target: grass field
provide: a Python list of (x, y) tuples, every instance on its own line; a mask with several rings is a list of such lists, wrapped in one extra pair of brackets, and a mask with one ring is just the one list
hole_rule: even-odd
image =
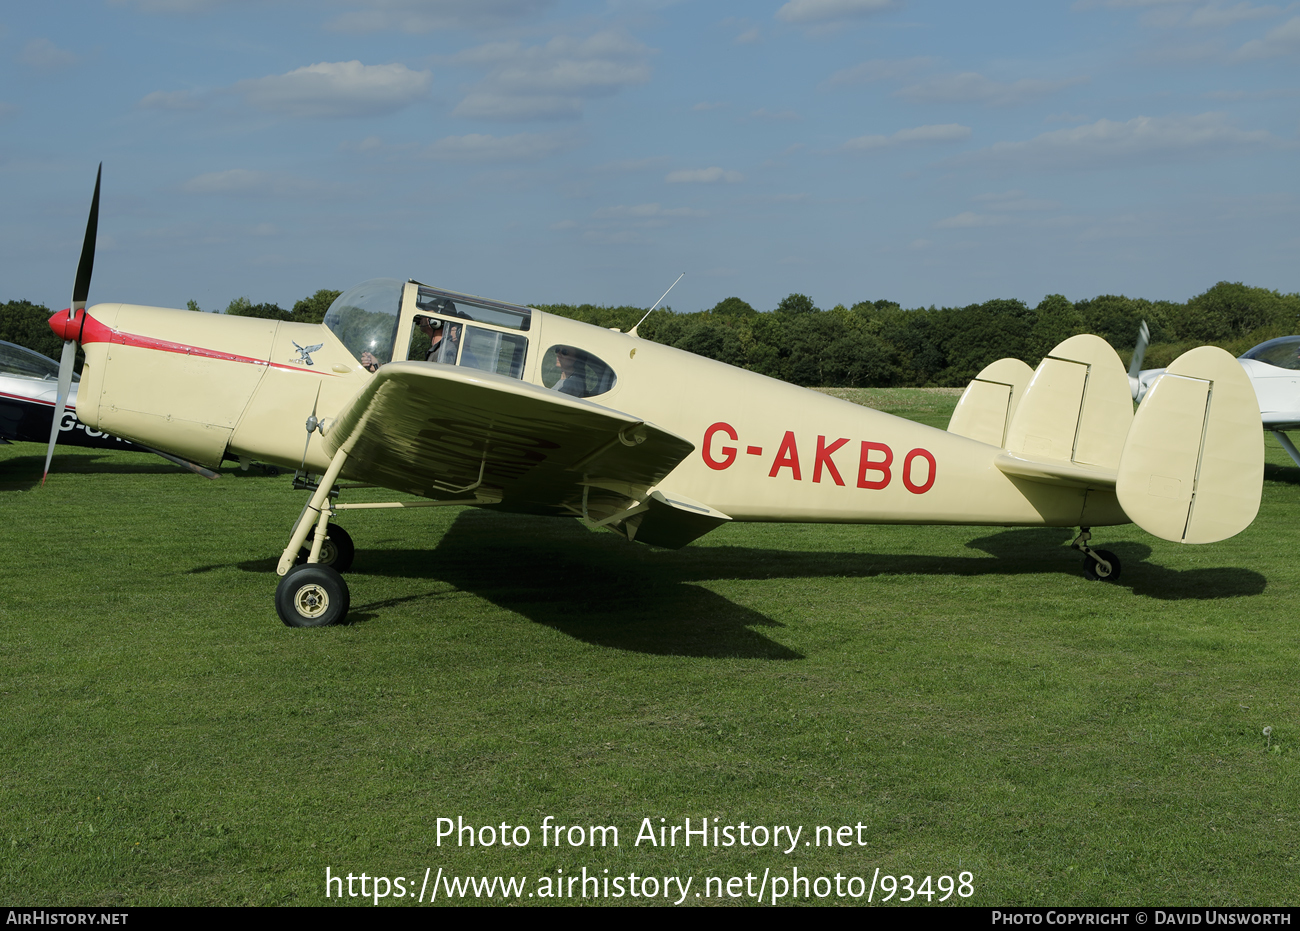
[[(727, 526), (679, 552), (655, 551), (569, 521), (520, 518), (483, 511), (350, 512), (344, 521), (358, 545), (348, 626), (291, 631), (274, 614), (275, 562), (303, 500), (285, 478), (230, 472), (212, 483), (141, 454), (61, 450), (47, 487), (37, 485), (44, 450), (28, 443), (1, 447), (0, 717), (0, 900), (33, 905), (327, 904), (325, 873), (388, 878), (391, 904), (411, 904), (426, 874), (526, 877), (523, 897), (462, 900), (544, 904), (542, 877), (691, 877), (689, 904), (753, 904), (723, 889), (776, 889), (778, 877), (842, 877), (843, 894), (795, 900), (854, 905), (851, 877), (930, 876), (936, 903), (939, 877), (970, 873), (970, 897), (949, 894), (948, 904), (1294, 904), (1300, 891), (1297, 551), (1300, 540), (1300, 474), (1270, 438), (1263, 507), (1253, 527), (1226, 543), (1194, 548), (1165, 543), (1133, 527), (1099, 528), (1094, 539), (1124, 562), (1119, 584), (1086, 582), (1065, 530), (774, 525)], [(641, 824), (683, 825), (802, 827), (797, 844), (730, 847), (634, 844)], [(852, 399), (942, 427), (956, 398), (950, 391), (849, 392)], [(529, 828), (527, 846), (438, 846), (439, 817)], [(618, 826), (619, 846), (542, 845), (549, 824)], [(849, 846), (818, 844), (817, 827), (851, 826)], [(595, 900), (623, 904), (676, 901), (677, 897), (641, 895)]]

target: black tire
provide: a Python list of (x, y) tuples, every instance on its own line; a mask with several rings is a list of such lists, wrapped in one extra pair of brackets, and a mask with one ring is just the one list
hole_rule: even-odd
[(341, 622), (347, 615), (350, 604), (350, 594), (346, 582), (340, 574), (328, 566), (313, 564), (292, 567), (278, 584), (276, 595), (276, 607), (281, 620), (289, 627), (324, 627)]
[(1114, 553), (1104, 550), (1093, 550), (1097, 555), (1110, 564), (1110, 572), (1105, 571), (1091, 556), (1085, 556), (1084, 573), (1087, 578), (1094, 581), (1115, 582), (1119, 579), (1121, 572), (1121, 564), (1118, 558)]
[[(320, 560), (316, 565), (327, 566), (340, 573), (348, 571), (351, 567), (355, 556), (355, 547), (351, 537), (342, 527), (331, 524), (327, 526), (327, 536), (320, 553)], [(314, 537), (314, 528), (295, 560), (295, 565), (306, 564)]]

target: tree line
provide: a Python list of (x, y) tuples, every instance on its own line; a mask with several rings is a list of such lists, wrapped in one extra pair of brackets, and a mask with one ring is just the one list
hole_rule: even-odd
[[(1035, 308), (1009, 298), (956, 307), (906, 309), (889, 300), (866, 301), (822, 310), (807, 295), (791, 294), (763, 313), (738, 297), (729, 297), (708, 310), (688, 313), (623, 306), (536, 304), (537, 309), (604, 327), (630, 328), (645, 316), (637, 331), (641, 337), (807, 387), (963, 386), (986, 365), (1003, 357), (1018, 357), (1033, 366), (1061, 340), (1083, 332), (1104, 337), (1129, 362), (1141, 320), (1146, 320), (1152, 334), (1144, 368), (1163, 367), (1193, 345), (1216, 344), (1236, 355), (1269, 338), (1300, 333), (1300, 296), (1223, 281), (1183, 303), (1108, 295), (1072, 302), (1060, 294), (1047, 295)], [(25, 301), (11, 301), (0, 306), (0, 337), (57, 358), (62, 345), (46, 324), (50, 309)], [(323, 289), (295, 303), (292, 310), (237, 297), (221, 313), (317, 323), (340, 292)]]

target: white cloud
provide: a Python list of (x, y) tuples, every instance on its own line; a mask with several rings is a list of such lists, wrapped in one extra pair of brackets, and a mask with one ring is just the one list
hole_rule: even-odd
[(283, 173), (240, 169), (232, 169), (198, 175), (183, 184), (181, 189), (187, 193), (230, 195), (256, 197), (289, 197), (318, 196), (329, 189), (321, 184)]
[(138, 102), (137, 106), (146, 109), (181, 110), (192, 110), (201, 108), (203, 105), (202, 101), (188, 91), (176, 91), (172, 92), (156, 91), (147, 95)]
[(857, 65), (835, 72), (823, 83), (825, 87), (845, 86), (887, 80), (894, 80), (907, 77), (919, 70), (932, 65), (936, 60), (930, 57), (919, 56), (914, 58), (893, 60), (885, 59), (875, 59), (862, 62)]
[(555, 5), (555, 0), (353, 0), (353, 4), (361, 9), (342, 14), (327, 25), (330, 30), (347, 33), (366, 33), (388, 30), (395, 30), (415, 34), (447, 29), (484, 29), (497, 27), (535, 17)]
[(149, 13), (180, 14), (188, 14), (204, 12), (222, 5), (225, 0), (110, 0), (111, 5), (118, 6), (132, 6), (142, 12)]
[(1220, 152), (1258, 151), (1286, 144), (1265, 130), (1245, 131), (1232, 126), (1224, 113), (1211, 112), (1195, 116), (1153, 117), (1142, 116), (1123, 122), (1102, 119), (1092, 124), (1049, 132), (1024, 142), (1001, 142), (981, 151), (958, 157), (963, 161), (972, 161), (1008, 167), (1069, 168), (1094, 168), (1138, 161), (1164, 161)]
[(744, 180), (742, 173), (732, 170), (726, 170), (720, 167), (715, 166), (701, 169), (686, 169), (674, 171), (666, 175), (665, 180), (669, 183), (736, 183)]
[(670, 160), (666, 156), (648, 156), (643, 158), (618, 160), (601, 164), (592, 169), (596, 172), (607, 173), (628, 173), (659, 169)]
[(491, 119), (550, 119), (579, 117), (585, 98), (611, 95), (628, 86), (642, 84), (650, 80), (649, 48), (618, 32), (606, 31), (584, 39), (557, 37), (540, 46), (526, 47), (517, 42), (489, 44), (465, 51), (452, 59), (453, 63), (490, 69), (488, 76), (465, 97), (453, 112), (455, 116)]
[(793, 23), (820, 23), (840, 21), (861, 17), (895, 8), (898, 4), (893, 0), (790, 0), (776, 11), (776, 18)]
[(960, 142), (970, 138), (972, 132), (970, 127), (957, 124), (938, 124), (921, 126), (897, 131), (891, 135), (865, 135), (848, 140), (841, 148), (846, 151), (857, 152), (873, 151), (907, 145)]
[(478, 134), (445, 137), (430, 145), (425, 151), (428, 156), (438, 160), (475, 162), (536, 161), (561, 151), (573, 148), (578, 142), (568, 135), (522, 133), (510, 136), (497, 136)]
[(1152, 7), (1185, 6), (1192, 0), (1078, 0), (1074, 5), (1074, 9), (1087, 9), (1100, 7), (1115, 8), (1141, 8)]
[(1059, 202), (1048, 200), (1029, 198), (1019, 189), (1010, 191), (981, 194), (972, 199), (981, 204), (987, 209), (1010, 212), (1019, 212), (1042, 211), (1060, 208)]
[(592, 214), (593, 218), (600, 219), (629, 218), (635, 219), (658, 218), (677, 218), (684, 217), (695, 218), (708, 216), (707, 212), (692, 208), (666, 208), (657, 203), (647, 203), (638, 205), (620, 205), (602, 208)]
[(1267, 18), (1279, 15), (1284, 11), (1276, 6), (1257, 6), (1243, 0), (1228, 7), (1219, 3), (1205, 3), (1200, 0), (1077, 0), (1074, 9), (1094, 9), (1100, 7), (1116, 9), (1140, 9), (1147, 10), (1142, 20), (1145, 25), (1165, 28), (1182, 27), (1210, 29), (1222, 29), (1240, 22)]
[(36, 38), (28, 41), (23, 47), (18, 56), (20, 63), (37, 70), (50, 72), (66, 69), (76, 64), (80, 58), (73, 52), (56, 47), (50, 40), (43, 38)]
[(1283, 12), (1276, 6), (1254, 6), (1247, 2), (1240, 2), (1230, 7), (1222, 7), (1212, 4), (1200, 7), (1192, 12), (1187, 20), (1187, 25), (1194, 27), (1220, 28), (1232, 25), (1238, 22), (1273, 17)]
[(1054, 93), (1068, 86), (1088, 82), (1088, 77), (1078, 77), (1053, 81), (1026, 78), (1012, 83), (997, 82), (973, 72), (936, 77), (901, 89), (897, 95), (910, 103), (979, 103), (991, 106), (1011, 106), (1036, 100)]
[(1010, 218), (1006, 216), (976, 214), (968, 211), (946, 218), (935, 223), (935, 228), (948, 229), (958, 229), (997, 226), (1010, 222)]
[(514, 95), (485, 92), (468, 94), (455, 109), (453, 116), (504, 121), (578, 119), (582, 114), (582, 99), (573, 97), (530, 95)]
[(1263, 39), (1253, 40), (1242, 45), (1233, 56), (1236, 60), (1251, 60), (1283, 56), (1300, 51), (1300, 16), (1293, 18), (1269, 31)]
[(752, 26), (742, 32), (733, 39), (733, 44), (750, 44), (759, 40), (760, 34), (758, 27)]
[(297, 117), (359, 117), (392, 113), (427, 95), (432, 80), (428, 71), (412, 71), (403, 64), (365, 65), (355, 60), (347, 62), (313, 64), (284, 74), (239, 82), (233, 89), (244, 96), (247, 103), (262, 110)]

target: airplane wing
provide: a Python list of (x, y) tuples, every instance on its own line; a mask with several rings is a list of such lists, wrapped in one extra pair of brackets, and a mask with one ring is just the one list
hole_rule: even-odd
[(1265, 428), (1271, 430), (1288, 430), (1300, 427), (1300, 411), (1264, 411), (1261, 416)]
[(498, 501), (506, 510), (542, 514), (583, 514), (597, 521), (615, 516), (640, 500), (695, 448), (691, 442), (634, 416), (494, 373), (429, 362), (402, 362), (385, 365), (327, 428), (324, 447), (332, 455), (341, 448), (348, 454), (344, 477), (434, 499), (477, 497), (481, 502)]

